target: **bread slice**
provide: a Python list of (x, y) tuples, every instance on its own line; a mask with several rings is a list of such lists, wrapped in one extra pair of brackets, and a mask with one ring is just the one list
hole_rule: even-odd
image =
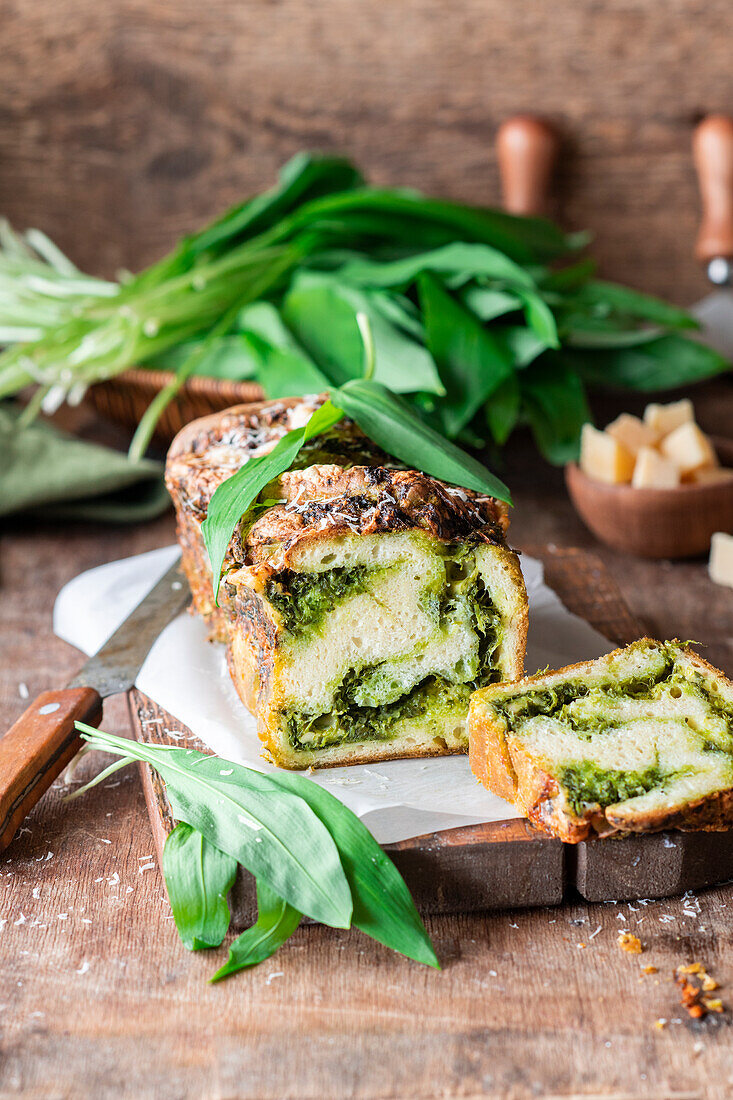
[(449, 486), (421, 473), (400, 468), (346, 420), (302, 450), (297, 465), (268, 486), (234, 535), (226, 558), (218, 608), (214, 607), (209, 565), (200, 530), (213, 490), (251, 456), (269, 449), (284, 432), (307, 421), (321, 398), (246, 405), (188, 425), (173, 442), (167, 464), (167, 482), (176, 507), (183, 560), (198, 611), (208, 619), (214, 637), (227, 643), (229, 668), (240, 697), (257, 718), (258, 732), (274, 762), (287, 768), (315, 767), (466, 751), (469, 695), (477, 686), (522, 675), (527, 623), (527, 598), (517, 556), (505, 545), (506, 508), (493, 499)]
[(733, 683), (684, 644), (643, 639), (596, 660), (525, 678), (514, 684), (494, 684), (472, 695), (469, 718), (470, 760), (473, 772), (488, 789), (516, 805), (534, 824), (566, 841), (575, 843), (595, 833), (650, 832), (668, 828), (722, 830), (733, 826)]

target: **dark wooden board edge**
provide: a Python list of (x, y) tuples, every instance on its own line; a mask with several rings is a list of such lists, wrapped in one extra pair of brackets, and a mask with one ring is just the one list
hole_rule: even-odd
[[(441, 914), (559, 904), (573, 888), (589, 901), (621, 900), (671, 896), (733, 878), (733, 833), (667, 833), (567, 845), (538, 831), (522, 818), (437, 832), (384, 846), (406, 881), (422, 913)], [(566, 607), (620, 646), (644, 634), (642, 628), (625, 603), (616, 584), (599, 558), (580, 549), (533, 549), (544, 561), (546, 582), (558, 593)], [(135, 688), (130, 697), (136, 739), (207, 751), (205, 746), (183, 725)], [(139, 765), (159, 861), (166, 838), (175, 823), (162, 781), (147, 764)], [(232, 894), (232, 926), (235, 931), (248, 926), (257, 912), (253, 876), (241, 871)]]

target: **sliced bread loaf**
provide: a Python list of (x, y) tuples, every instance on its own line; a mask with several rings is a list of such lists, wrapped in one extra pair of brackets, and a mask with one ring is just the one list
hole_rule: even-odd
[(645, 638), (596, 660), (509, 683), (488, 685), (472, 695), (469, 718), (470, 758), (473, 772), (488, 789), (514, 803), (537, 825), (568, 842), (578, 842), (595, 833), (658, 831), (667, 828), (722, 830), (733, 826), (733, 683), (684, 644)]

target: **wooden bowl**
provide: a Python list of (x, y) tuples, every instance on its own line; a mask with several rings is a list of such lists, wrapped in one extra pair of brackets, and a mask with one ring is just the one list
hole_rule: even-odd
[[(683, 485), (670, 489), (639, 489), (626, 485), (611, 485), (589, 478), (574, 462), (565, 467), (565, 480), (570, 497), (579, 516), (597, 538), (613, 548), (647, 558), (680, 558), (697, 556), (708, 552), (712, 534), (717, 531), (733, 532), (733, 480), (716, 484)], [(722, 466), (733, 468), (733, 441), (712, 438)]]
[[(213, 379), (201, 376), (192, 376), (184, 385), (175, 399), (171, 401), (159, 419), (154, 437), (157, 442), (167, 445), (184, 425), (197, 418), (217, 412), (238, 404), (263, 400), (264, 392), (257, 383)], [(85, 398), (103, 416), (132, 430), (136, 428), (143, 414), (156, 394), (176, 377), (173, 373), (140, 368), (126, 371), (107, 381), (91, 387)]]

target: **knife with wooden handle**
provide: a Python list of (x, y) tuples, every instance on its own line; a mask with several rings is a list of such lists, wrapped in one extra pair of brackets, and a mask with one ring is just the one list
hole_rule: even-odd
[(502, 124), (497, 132), (496, 145), (502, 187), (503, 207), (511, 213), (522, 215), (540, 215), (545, 213), (551, 177), (559, 151), (559, 139), (555, 130), (543, 119), (530, 115), (521, 115), (509, 119)]
[(693, 136), (693, 155), (699, 183), (702, 207), (702, 219), (696, 243), (696, 253), (698, 260), (706, 265), (708, 276), (715, 285), (730, 285), (733, 268), (733, 118), (722, 115), (710, 115), (697, 126)]
[(733, 117), (722, 115), (711, 115), (701, 121), (694, 131), (692, 144), (693, 158), (698, 177), (702, 211), (702, 216), (695, 249), (697, 259), (705, 265), (708, 278), (715, 289), (690, 310), (702, 324), (702, 340), (733, 361), (733, 233)]
[(103, 699), (130, 689), (151, 647), (164, 628), (189, 603), (190, 591), (177, 560), (96, 654), (90, 658), (66, 688), (42, 693), (0, 740), (0, 851), (7, 847), (24, 818), (80, 748), (81, 740), (75, 728), (77, 720), (97, 727), (102, 717)]

